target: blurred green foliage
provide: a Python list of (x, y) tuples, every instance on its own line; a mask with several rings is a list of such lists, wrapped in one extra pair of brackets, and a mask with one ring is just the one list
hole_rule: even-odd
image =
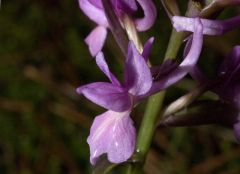
[[(0, 13), (0, 127), (0, 174), (7, 174), (76, 174), (81, 173), (86, 174), (91, 172), (92, 168), (89, 162), (89, 150), (86, 141), (91, 123), (93, 118), (104, 110), (78, 95), (74, 92), (76, 87), (89, 82), (106, 80), (103, 74), (99, 71), (89, 53), (83, 40), (94, 26), (80, 11), (77, 0), (73, 1), (65, 0), (42, 0), (32, 1), (28, 0), (16, 1), (3, 1)], [(182, 128), (158, 130), (145, 167), (148, 173), (172, 173), (220, 173), (237, 174), (240, 170), (240, 149), (233, 139), (232, 132), (217, 126), (206, 126), (198, 128)], [(219, 38), (206, 38), (200, 65), (210, 76), (214, 76), (218, 64), (234, 44), (239, 44), (239, 29)], [(155, 36), (155, 43), (151, 56), (151, 60), (154, 64), (158, 64), (162, 61), (169, 37), (171, 28), (169, 21), (159, 1), (156, 6), (160, 11), (155, 25), (149, 32), (141, 34), (141, 39), (145, 41), (151, 36)], [(121, 78), (123, 74), (121, 54), (110, 34), (104, 50), (113, 71)], [(189, 86), (181, 83), (169, 90), (166, 100), (166, 104), (170, 102), (175, 98), (189, 90)], [(133, 114), (136, 124), (139, 125), (145, 103), (138, 106)], [(236, 7), (225, 11), (223, 16), (239, 14), (240, 10)], [(180, 52), (179, 58), (183, 57)]]

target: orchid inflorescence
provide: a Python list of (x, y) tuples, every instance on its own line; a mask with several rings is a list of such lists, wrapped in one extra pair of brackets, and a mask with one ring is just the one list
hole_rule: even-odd
[[(232, 5), (240, 5), (240, 0), (230, 1), (216, 0), (206, 5), (206, 7), (198, 10), (197, 14), (188, 13), (188, 16), (176, 16), (175, 12), (171, 10), (171, 5), (177, 6), (176, 1), (162, 1), (164, 8), (167, 12), (173, 27), (178, 32), (184, 33), (186, 44), (182, 62), (178, 63), (174, 62), (172, 57), (166, 57), (164, 62), (158, 66), (152, 66), (149, 59), (152, 46), (154, 42), (154, 37), (149, 38), (143, 47), (137, 33), (146, 31), (152, 27), (157, 18), (157, 8), (152, 0), (79, 0), (80, 8), (85, 15), (97, 24), (97, 27), (86, 37), (85, 41), (89, 49), (90, 53), (95, 59), (97, 65), (100, 69), (108, 78), (110, 82), (95, 82), (81, 86), (76, 89), (77, 93), (83, 95), (94, 103), (108, 110), (94, 119), (87, 141), (90, 147), (90, 160), (93, 165), (97, 163), (100, 156), (106, 153), (110, 163), (121, 163), (130, 159), (136, 149), (137, 132), (130, 115), (132, 111), (142, 100), (163, 90), (174, 84), (182, 79), (188, 74), (203, 88), (197, 88), (198, 96), (187, 98), (184, 96), (167, 109), (162, 111), (164, 116), (157, 125), (160, 126), (183, 126), (200, 125), (212, 123), (223, 123), (228, 121), (228, 125), (234, 129), (234, 133), (237, 139), (240, 140), (240, 117), (238, 117), (240, 109), (240, 46), (235, 46), (222, 63), (219, 69), (219, 75), (214, 79), (209, 79), (200, 69), (197, 65), (203, 46), (203, 39), (204, 35), (218, 36), (223, 34), (240, 26), (240, 15), (221, 20), (216, 18), (223, 8)], [(217, 102), (222, 109), (231, 110), (232, 112), (224, 112), (219, 118), (201, 114), (197, 114), (190, 117), (186, 116), (179, 117), (172, 114), (194, 102), (202, 94), (208, 90), (215, 92), (220, 97)], [(111, 30), (124, 55), (124, 81), (120, 82), (117, 78), (111, 71), (104, 57), (103, 50), (104, 43), (107, 37), (108, 30)], [(214, 115), (214, 110), (208, 112)], [(140, 18), (138, 13), (143, 13)], [(219, 106), (215, 103), (214, 108)], [(179, 105), (179, 101), (184, 102)], [(217, 6), (218, 3), (223, 6)], [(174, 38), (171, 42), (175, 42)]]

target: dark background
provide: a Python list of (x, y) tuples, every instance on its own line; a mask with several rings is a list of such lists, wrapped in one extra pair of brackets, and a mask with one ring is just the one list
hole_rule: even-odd
[[(108, 80), (98, 69), (83, 40), (95, 25), (80, 11), (77, 0), (38, 0), (34, 1), (26, 0), (17, 1), (11, 0), (3, 0), (0, 12), (0, 136), (0, 174), (67, 174), (90, 173), (92, 168), (89, 162), (89, 149), (86, 141), (93, 118), (105, 110), (87, 100), (83, 97), (76, 94), (75, 89), (79, 86), (91, 82)], [(225, 174), (238, 174), (240, 170), (240, 146), (236, 143), (231, 130), (217, 126), (201, 126), (203, 127), (161, 129), (157, 132), (145, 166), (146, 171), (150, 174), (161, 173), (168, 174), (177, 173), (210, 174), (214, 173)], [(240, 35), (239, 30), (235, 30), (221, 37), (206, 37), (203, 51), (201, 57), (200, 65), (211, 78), (215, 76), (217, 67), (223, 58), (234, 45), (239, 44)], [(151, 61), (158, 64), (162, 61), (171, 29), (170, 23), (158, 0), (157, 2), (158, 18), (155, 25), (150, 31), (141, 34), (142, 41), (146, 41), (150, 36), (154, 36), (156, 40), (151, 55)], [(121, 79), (123, 75), (121, 54), (110, 33), (107, 42), (104, 48), (104, 52), (113, 72)], [(165, 105), (190, 90), (195, 85), (192, 80), (187, 79), (168, 89)], [(145, 103), (143, 102), (132, 113), (138, 128), (144, 109)], [(233, 7), (224, 11), (220, 18), (226, 18), (240, 13), (240, 8)], [(208, 93), (204, 96), (210, 98), (217, 98), (213, 94)], [(186, 8), (183, 0), (182, 7)], [(183, 58), (180, 52), (179, 59)]]

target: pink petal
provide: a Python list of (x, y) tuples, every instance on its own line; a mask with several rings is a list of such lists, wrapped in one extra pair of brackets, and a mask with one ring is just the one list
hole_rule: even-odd
[(97, 104), (107, 109), (115, 111), (120, 112), (130, 109), (132, 104), (131, 99), (128, 93), (124, 88), (114, 85), (110, 83), (100, 82), (94, 82), (96, 83), (91, 83), (77, 88), (77, 93), (82, 94), (88, 99)]
[[(203, 72), (199, 69), (197, 65), (196, 66), (195, 65), (189, 73), (193, 79), (199, 83), (207, 83), (209, 81), (205, 74), (203, 74)], [(187, 42), (184, 49), (184, 53), (183, 54), (185, 58), (189, 52), (191, 48), (192, 42), (192, 35), (191, 35), (186, 39), (187, 41), (185, 42)]]
[(136, 27), (138, 31), (144, 31), (149, 29), (154, 23), (156, 19), (157, 13), (156, 8), (153, 2), (151, 1), (153, 0), (137, 0), (137, 1), (142, 8), (144, 13), (144, 17), (140, 19), (136, 19), (135, 21)]
[(240, 122), (239, 121), (233, 125), (234, 133), (235, 136), (237, 141), (240, 143)]
[(218, 85), (217, 85), (213, 91), (217, 93), (220, 97), (223, 100), (229, 102), (233, 105), (234, 105), (238, 108), (240, 108), (240, 92), (239, 94), (240, 88), (240, 79), (239, 81), (240, 73), (240, 46), (235, 46), (224, 60), (220, 68), (219, 77), (221, 79), (221, 83)]
[(201, 52), (203, 41), (203, 35), (202, 31), (203, 29), (200, 20), (196, 20), (195, 23), (195, 29), (194, 31), (192, 44), (190, 50), (185, 58), (181, 64), (175, 69), (167, 75), (161, 79), (158, 80), (154, 82), (150, 91), (149, 94), (145, 94), (148, 95), (154, 93), (158, 91), (166, 88), (180, 80), (189, 72), (191, 71), (196, 64)]
[(93, 165), (95, 165), (98, 159), (101, 155), (106, 153), (110, 162), (115, 163), (120, 163), (125, 161), (129, 159), (134, 152), (136, 135), (135, 129), (133, 125), (133, 121), (131, 119), (129, 115), (130, 111), (120, 113), (118, 112), (108, 111), (96, 117), (91, 128), (89, 137), (88, 137), (87, 141), (90, 147), (90, 160)]
[(89, 2), (89, 0), (79, 0), (79, 4), (81, 9), (88, 17), (99, 25), (101, 25), (107, 27), (108, 25), (108, 23), (103, 9), (99, 8), (98, 7), (97, 5), (100, 5), (98, 4), (96, 4), (96, 7), (95, 5)]
[(91, 4), (100, 9), (103, 9), (102, 1), (100, 0), (88, 0)]
[(148, 92), (152, 85), (152, 78), (151, 73), (146, 61), (145, 60), (140, 54), (132, 42), (130, 42), (129, 45), (128, 49), (128, 53), (125, 64), (125, 84), (129, 91), (132, 95), (141, 95), (146, 93), (147, 92)]
[[(240, 27), (240, 15), (229, 19), (223, 20), (217, 20), (201, 19), (201, 21), (203, 25), (203, 34), (210, 35), (221, 35), (230, 30)], [(173, 25), (177, 31), (189, 31), (193, 32), (194, 30), (194, 20), (195, 22), (196, 18), (191, 18), (179, 16), (175, 16), (172, 18), (173, 24)]]
[(93, 57), (95, 57), (97, 53), (101, 51), (105, 42), (107, 34), (107, 30), (106, 28), (102, 26), (99, 26), (97, 27), (93, 30), (92, 31), (87, 37), (85, 40), (86, 43), (89, 47), (90, 52)]
[(96, 62), (99, 67), (114, 85), (121, 86), (120, 82), (117, 79), (110, 71), (108, 66), (105, 60), (104, 56), (102, 52), (100, 52), (96, 57)]
[(238, 45), (234, 47), (229, 54), (224, 60), (222, 64), (221, 63), (220, 71), (219, 75), (223, 75), (227, 73), (227, 74), (235, 72), (236, 73), (235, 71), (238, 70), (239, 74), (237, 75), (240, 75), (240, 69), (239, 71), (238, 65), (240, 65), (240, 45)]
[(145, 61), (147, 61), (150, 55), (151, 50), (153, 42), (154, 42), (154, 37), (150, 37), (152, 38), (148, 39), (144, 46), (142, 56), (144, 57)]
[(127, 13), (129, 15), (137, 11), (138, 7), (135, 0), (111, 0), (114, 7), (117, 13), (117, 14), (121, 16), (121, 13)]

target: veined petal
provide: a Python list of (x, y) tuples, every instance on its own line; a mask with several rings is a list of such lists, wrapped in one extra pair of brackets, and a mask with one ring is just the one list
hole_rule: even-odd
[(128, 93), (124, 88), (114, 85), (110, 83), (100, 82), (94, 82), (96, 83), (91, 83), (77, 88), (77, 93), (82, 94), (87, 98), (93, 102), (107, 109), (112, 110), (117, 112), (121, 112), (127, 110), (131, 108), (131, 99)]
[(117, 79), (110, 71), (108, 66), (105, 60), (104, 56), (102, 52), (100, 52), (96, 57), (96, 62), (98, 66), (104, 73), (114, 85), (121, 86), (120, 82)]
[[(237, 16), (229, 19), (223, 20), (217, 20), (201, 19), (201, 21), (203, 25), (203, 34), (210, 35), (221, 35), (228, 31), (229, 31), (237, 27), (240, 27), (240, 15)], [(195, 22), (196, 18), (191, 18), (179, 16), (175, 16), (172, 18), (173, 24), (173, 25), (177, 31), (189, 31), (193, 32), (194, 30), (194, 20)]]
[(99, 25), (101, 25), (107, 27), (108, 25), (107, 19), (105, 15), (104, 10), (100, 8), (98, 8), (99, 3), (96, 4), (96, 6), (93, 4), (88, 1), (90, 0), (79, 0), (79, 4), (81, 9), (88, 17)]
[(93, 30), (92, 31), (87, 37), (85, 40), (85, 41), (89, 48), (90, 52), (93, 57), (95, 57), (97, 53), (101, 51), (105, 42), (107, 34), (107, 30), (106, 28), (102, 26), (99, 26), (97, 27)]
[(135, 21), (136, 27), (138, 31), (144, 31), (149, 29), (154, 23), (156, 19), (157, 13), (155, 5), (152, 1), (153, 0), (137, 0), (137, 1), (142, 8), (144, 13), (144, 17), (140, 19), (136, 19)]
[(152, 78), (151, 73), (146, 61), (145, 60), (140, 54), (132, 42), (130, 42), (129, 45), (128, 49), (128, 53), (125, 64), (125, 82), (126, 88), (128, 88), (129, 93), (131, 93), (133, 95), (141, 95), (146, 93), (147, 92), (148, 92), (152, 85)]
[(166, 75), (161, 79), (158, 80), (154, 82), (151, 89), (147, 95), (153, 94), (154, 93), (158, 91), (166, 88), (180, 80), (190, 71), (191, 71), (196, 64), (201, 52), (203, 41), (203, 30), (202, 25), (199, 19), (195, 21), (195, 29), (194, 31), (192, 44), (190, 50), (187, 55), (183, 61), (177, 68), (172, 71), (167, 75)]
[(108, 111), (96, 117), (91, 128), (89, 137), (88, 137), (87, 141), (90, 147), (90, 160), (93, 165), (95, 165), (98, 159), (101, 155), (106, 153), (110, 162), (115, 163), (120, 163), (125, 161), (129, 159), (133, 153), (135, 146), (136, 132), (131, 119), (129, 115), (130, 111), (120, 113), (118, 112)]
[(148, 39), (144, 46), (142, 55), (146, 62), (147, 61), (148, 61), (149, 56), (151, 51), (152, 45), (154, 41), (154, 37), (150, 37), (152, 38)]

